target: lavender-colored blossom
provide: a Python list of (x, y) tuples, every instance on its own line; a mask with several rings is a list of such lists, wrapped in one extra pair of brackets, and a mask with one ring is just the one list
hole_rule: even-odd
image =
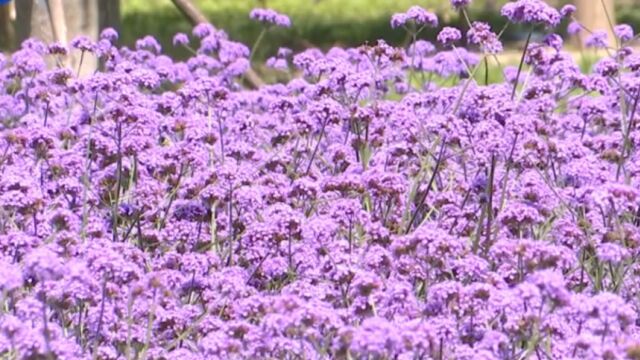
[(291, 26), (291, 22), (288, 16), (279, 13), (272, 9), (254, 8), (250, 14), (250, 18), (265, 24), (278, 26), (287, 28)]
[(576, 35), (582, 31), (583, 29), (582, 25), (575, 21), (573, 21), (569, 23), (567, 27), (567, 31), (569, 35)]
[(136, 41), (136, 47), (138, 50), (145, 49), (151, 51), (155, 53), (160, 53), (162, 49), (161, 46), (155, 38), (151, 36), (146, 36)]
[(392, 16), (391, 21), (391, 28), (397, 28), (405, 26), (410, 22), (414, 23), (417, 27), (425, 27), (436, 28), (438, 25), (438, 19), (436, 15), (428, 11), (421, 7), (417, 6), (412, 6), (404, 13), (397, 13)]
[(501, 12), (502, 16), (506, 17), (511, 23), (534, 24), (542, 24), (549, 27), (555, 27), (560, 23), (561, 17), (560, 13), (558, 11), (541, 0), (518, 0), (513, 2), (509, 2), (502, 7)]
[(560, 10), (560, 13), (562, 17), (569, 17), (573, 15), (576, 11), (577, 10), (575, 5), (570, 4), (566, 4), (568, 5), (564, 5)]
[(633, 29), (630, 25), (626, 24), (615, 25), (614, 30), (615, 36), (622, 42), (627, 42), (634, 38), (634, 33)]
[(188, 45), (189, 43), (189, 39), (187, 35), (187, 34), (182, 33), (178, 33), (176, 34), (175, 34), (172, 41), (174, 46), (181, 46)]
[(614, 264), (617, 264), (630, 257), (629, 251), (623, 247), (612, 243), (599, 244), (596, 251), (597, 256), (600, 261), (606, 262), (610, 262)]
[(563, 40), (561, 36), (557, 34), (549, 34), (544, 38), (544, 42), (547, 46), (551, 47), (557, 51), (560, 51), (563, 45)]
[(70, 46), (76, 49), (83, 51), (91, 52), (95, 49), (95, 45), (88, 37), (84, 36), (78, 36), (70, 41)]
[(198, 23), (192, 30), (192, 34), (197, 37), (201, 39), (214, 33), (216, 30), (214, 26), (208, 23)]
[(442, 44), (445, 45), (449, 45), (458, 41), (462, 38), (462, 34), (461, 33), (458, 29), (450, 27), (444, 27), (440, 32), (437, 37), (438, 41)]
[(451, 5), (456, 9), (460, 9), (469, 6), (471, 2), (471, 0), (451, 0)]
[(105, 28), (100, 34), (100, 38), (103, 39), (107, 40), (112, 43), (114, 43), (118, 40), (119, 36), (118, 32), (115, 29), (111, 28)]
[(585, 43), (586, 47), (601, 48), (605, 48), (609, 46), (608, 37), (608, 33), (603, 30), (595, 30), (586, 38)]
[(490, 27), (487, 23), (477, 22), (473, 22), (471, 27), (467, 33), (467, 37), (470, 43), (478, 45), (482, 48), (482, 50), (490, 54), (495, 54), (501, 52), (503, 48), (502, 44), (495, 33), (491, 31)]

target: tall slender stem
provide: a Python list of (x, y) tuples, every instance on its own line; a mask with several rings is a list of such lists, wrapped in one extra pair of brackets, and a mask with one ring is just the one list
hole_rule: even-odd
[(528, 48), (533, 32), (533, 27), (532, 27), (528, 34), (525, 44), (523, 52), (521, 57), (513, 87), (511, 97), (512, 101), (515, 97), (516, 92), (519, 80), (519, 78), (523, 68), (525, 58)]
[(484, 78), (485, 86), (487, 86), (489, 82), (489, 70), (488, 61), (487, 57), (485, 57), (483, 62), (484, 62), (485, 71)]
[(306, 175), (308, 174), (312, 166), (313, 162), (318, 150), (324, 134), (326, 126), (329, 120), (330, 119), (325, 119), (325, 120), (322, 125), (318, 140), (315, 146), (311, 156), (310, 160), (306, 169), (305, 174)]
[(116, 179), (115, 200), (113, 205), (112, 214), (112, 230), (113, 242), (118, 242), (118, 231), (119, 211), (120, 193), (120, 189), (122, 185), (122, 128), (121, 121), (118, 121), (116, 125), (117, 162), (116, 165)]
[(83, 62), (85, 54), (85, 52), (86, 51), (82, 50), (79, 62), (77, 69), (76, 77), (79, 78), (81, 69)]
[(432, 187), (441, 164), (445, 148), (446, 142), (446, 138), (443, 138), (439, 152), (434, 169), (430, 178), (428, 185), (415, 210), (405, 230), (405, 234), (409, 233), (417, 217), (429, 194), (431, 187)]
[(493, 184), (495, 172), (496, 164), (496, 155), (492, 155), (487, 189), (488, 200), (487, 205), (487, 213), (486, 238), (485, 243), (487, 247), (490, 246), (491, 236), (491, 229), (493, 217)]
[(250, 66), (252, 61), (255, 56), (256, 50), (259, 46), (263, 40), (265, 36), (268, 29), (267, 27), (263, 28), (255, 42), (251, 50), (249, 58), (249, 64)]
[(94, 340), (93, 353), (93, 359), (97, 359), (98, 353), (97, 351), (98, 347), (98, 343), (101, 336), (100, 335), (102, 329), (104, 313), (105, 309), (106, 295), (107, 275), (105, 275), (102, 286), (100, 307), (98, 321)]

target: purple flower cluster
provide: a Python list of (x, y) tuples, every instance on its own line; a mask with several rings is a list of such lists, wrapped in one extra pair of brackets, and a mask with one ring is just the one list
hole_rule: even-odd
[(451, 5), (456, 9), (460, 9), (469, 6), (471, 2), (471, 0), (451, 0)]
[[(108, 32), (96, 42), (81, 37), (69, 48), (29, 40), (15, 53), (0, 57), (0, 353), (9, 359), (637, 359), (640, 351), (640, 116), (635, 109), (640, 95), (640, 56), (632, 48), (620, 48), (598, 62), (591, 73), (582, 73), (556, 34), (529, 45), (523, 61), (526, 80), (483, 60), (498, 47), (499, 39), (485, 24), (476, 22), (466, 36), (484, 50), (478, 54), (460, 47), (438, 52), (431, 43), (417, 39), (406, 51), (381, 41), (355, 48), (310, 49), (297, 53), (282, 47), (269, 64), (288, 74), (286, 82), (248, 88), (244, 86), (250, 50), (211, 25), (201, 24), (192, 30), (199, 48), (184, 62), (167, 57), (154, 38), (142, 38), (134, 48), (115, 48), (116, 33)], [(105, 66), (86, 78), (65, 67), (45, 68), (58, 55), (74, 51), (93, 51)], [(505, 82), (484, 85), (469, 74), (481, 65), (505, 73)], [(458, 40), (461, 32), (449, 28), (440, 32), (443, 44)], [(187, 46), (190, 37), (180, 33), (173, 42)]]
[(448, 45), (452, 44), (461, 40), (462, 36), (461, 32), (457, 28), (449, 27), (444, 27), (439, 33), (437, 37), (437, 41), (444, 45)]
[(291, 26), (291, 22), (288, 16), (277, 12), (274, 10), (270, 9), (254, 8), (250, 13), (250, 18), (265, 24), (278, 26), (287, 28)]
[[(559, 25), (562, 15), (555, 9), (542, 0), (518, 0), (513, 2), (509, 2), (502, 7), (501, 14), (513, 23), (534, 24), (541, 24), (550, 27), (555, 27)], [(564, 8), (562, 13), (567, 14), (572, 13), (571, 8)]]
[(500, 52), (504, 49), (498, 37), (490, 28), (489, 24), (482, 22), (476, 21), (471, 24), (471, 28), (467, 31), (467, 36), (469, 43), (477, 45), (485, 52), (491, 54), (495, 54)]
[(425, 27), (434, 28), (438, 27), (438, 19), (436, 15), (426, 10), (419, 6), (412, 6), (404, 13), (397, 13), (392, 16), (390, 24), (392, 28), (399, 28), (405, 26), (409, 23), (412, 23), (419, 27)]

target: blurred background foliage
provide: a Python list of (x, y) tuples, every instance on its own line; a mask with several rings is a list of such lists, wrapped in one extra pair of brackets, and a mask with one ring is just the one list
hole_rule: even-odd
[[(293, 26), (289, 29), (274, 29), (269, 32), (268, 39), (260, 47), (256, 58), (263, 58), (272, 54), (282, 45), (297, 50), (312, 47), (327, 49), (332, 46), (355, 46), (380, 39), (396, 45), (408, 41), (406, 32), (401, 29), (392, 30), (389, 25), (390, 16), (394, 13), (404, 11), (412, 5), (419, 5), (438, 14), (442, 25), (465, 27), (464, 19), (451, 8), (449, 0), (193, 0), (196, 5), (216, 27), (223, 29), (234, 39), (250, 46), (256, 39), (261, 29), (260, 25), (250, 20), (248, 14), (253, 7), (269, 7), (290, 16)], [(161, 41), (168, 53), (180, 57), (188, 55), (184, 50), (172, 48), (171, 39), (176, 32), (190, 32), (191, 26), (169, 0), (123, 0), (122, 5), (122, 41), (126, 44), (133, 44), (136, 39), (151, 33)], [(474, 0), (470, 10), (471, 19), (489, 22), (497, 32), (506, 22), (499, 14), (501, 6), (508, 0)], [(640, 0), (615, 0), (617, 23), (627, 23), (640, 30)], [(503, 40), (508, 43), (522, 41), (528, 30), (512, 26), (504, 33)], [(547, 2), (558, 7), (570, 2), (566, 0), (547, 0)], [(422, 32), (422, 38), (434, 39), (436, 30)], [(599, 0), (591, 0), (594, 6), (600, 6)], [(560, 34), (567, 27), (560, 26)]]
[[(251, 45), (257, 37), (261, 29), (260, 25), (249, 20), (248, 14), (253, 7), (269, 7), (290, 16), (293, 26), (289, 29), (274, 29), (269, 32), (268, 39), (261, 46), (257, 57), (263, 57), (274, 53), (280, 45), (298, 50), (310, 47), (328, 48), (332, 46), (354, 46), (379, 39), (395, 44), (402, 44), (407, 35), (402, 29), (392, 30), (389, 25), (390, 16), (394, 13), (404, 11), (412, 5), (419, 5), (438, 14), (442, 25), (448, 25), (465, 27), (462, 16), (450, 8), (449, 0), (243, 0), (195, 0), (194, 2), (217, 28), (224, 29), (232, 39)], [(178, 49), (172, 49), (171, 40), (175, 32), (189, 32), (191, 28), (189, 24), (169, 0), (124, 0), (122, 4), (122, 39), (125, 44), (131, 44), (138, 38), (145, 35), (152, 34), (161, 41), (167, 52), (177, 56), (186, 56)], [(487, 21), (497, 30), (501, 29), (506, 21), (499, 15), (500, 8), (507, 0), (475, 0), (470, 10), (472, 19)], [(516, 27), (511, 27), (504, 35), (504, 41), (517, 41), (526, 36), (526, 32)], [(424, 31), (422, 36), (426, 38), (434, 38), (436, 31)], [(640, 23), (640, 14), (634, 14), (636, 18), (628, 19)], [(567, 1), (548, 1), (557, 5), (561, 5)], [(622, 11), (617, 11), (626, 19), (630, 15)]]

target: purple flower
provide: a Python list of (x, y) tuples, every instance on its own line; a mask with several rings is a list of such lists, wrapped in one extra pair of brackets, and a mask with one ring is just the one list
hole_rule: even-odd
[(595, 30), (586, 38), (585, 43), (586, 47), (601, 48), (607, 48), (609, 44), (608, 39), (608, 33), (604, 30)]
[(606, 77), (610, 76), (614, 76), (619, 70), (619, 66), (617, 61), (611, 58), (603, 58), (596, 63), (593, 68), (593, 71), (596, 73)]
[(456, 9), (460, 9), (468, 6), (471, 2), (471, 0), (451, 0), (451, 5)]
[(555, 27), (560, 23), (561, 17), (560, 13), (558, 11), (541, 0), (519, 0), (507, 3), (502, 7), (501, 12), (502, 16), (506, 17), (511, 23), (534, 24), (541, 24), (550, 27)]
[(625, 248), (616, 244), (610, 243), (606, 243), (602, 244), (599, 244), (596, 249), (596, 254), (599, 260), (605, 262), (610, 262), (614, 264), (617, 264), (630, 257), (629, 251)]
[(187, 34), (182, 33), (178, 33), (174, 35), (173, 40), (172, 42), (174, 46), (184, 46), (189, 44), (189, 39)]
[(562, 17), (569, 17), (573, 15), (576, 11), (576, 9), (575, 5), (570, 4), (566, 4), (568, 5), (564, 5), (560, 10), (560, 13)]
[(214, 26), (208, 23), (199, 23), (193, 28), (192, 33), (195, 36), (200, 39), (201, 39), (214, 33), (216, 30)]
[(267, 59), (266, 64), (269, 67), (278, 70), (284, 71), (288, 70), (288, 64), (286, 60), (287, 59), (272, 57)]
[(417, 25), (430, 27), (435, 29), (438, 25), (438, 20), (436, 15), (432, 13), (427, 11), (421, 7), (417, 6), (413, 6), (408, 9), (406, 13), (409, 19), (413, 20)]
[(545, 45), (546, 45), (556, 50), (556, 51), (560, 51), (563, 45), (563, 40), (561, 36), (557, 34), (549, 34), (545, 36), (544, 41)]
[(115, 29), (111, 28), (106, 28), (101, 32), (100, 37), (102, 39), (108, 40), (109, 42), (114, 43), (118, 40), (119, 36), (117, 31)]
[(68, 49), (68, 48), (63, 45), (59, 43), (53, 43), (48, 46), (47, 52), (50, 54), (61, 55), (67, 55), (69, 50)]
[(268, 25), (273, 25), (287, 28), (291, 26), (291, 22), (288, 16), (279, 13), (272, 9), (254, 8), (250, 13), (250, 18)]
[(582, 31), (582, 25), (575, 21), (573, 21), (569, 23), (567, 27), (567, 33), (570, 35), (576, 35)]
[(92, 52), (95, 48), (95, 45), (88, 37), (84, 36), (79, 36), (71, 40), (70, 45), (72, 47), (82, 51)]
[(405, 26), (409, 19), (405, 13), (397, 13), (392, 15), (390, 23), (392, 28), (399, 28)]
[(202, 222), (207, 220), (207, 210), (202, 204), (195, 202), (192, 201), (188, 202), (181, 202), (175, 205), (174, 217), (179, 220), (184, 220), (194, 222)]
[(459, 41), (462, 37), (461, 31), (456, 28), (448, 27), (444, 27), (440, 32), (437, 37), (437, 39), (441, 44), (445, 45), (449, 45)]
[(159, 54), (162, 50), (161, 46), (155, 38), (151, 36), (145, 36), (145, 37), (136, 41), (136, 49), (141, 50), (145, 49), (150, 51), (156, 54)]
[(495, 54), (501, 52), (503, 48), (501, 43), (498, 38), (496, 34), (492, 32), (490, 26), (486, 23), (477, 21), (472, 23), (472, 26), (467, 33), (467, 37), (470, 43), (475, 44), (480, 46), (483, 51), (491, 54)]
[(417, 40), (417, 41), (411, 44), (408, 50), (409, 55), (425, 56), (432, 53), (436, 51), (436, 47), (430, 42), (425, 40)]
[(404, 13), (397, 13), (392, 15), (391, 22), (391, 28), (397, 28), (405, 26), (410, 22), (414, 23), (417, 27), (425, 27), (436, 28), (438, 25), (438, 19), (436, 15), (418, 6), (412, 6)]
[(0, 258), (0, 292), (4, 293), (8, 293), (20, 288), (23, 284), (23, 278), (22, 274), (17, 266), (6, 262)]
[(619, 24), (621, 25), (616, 25), (614, 28), (614, 32), (621, 42), (627, 42), (634, 38), (634, 33), (633, 29), (630, 25), (626, 24)]

